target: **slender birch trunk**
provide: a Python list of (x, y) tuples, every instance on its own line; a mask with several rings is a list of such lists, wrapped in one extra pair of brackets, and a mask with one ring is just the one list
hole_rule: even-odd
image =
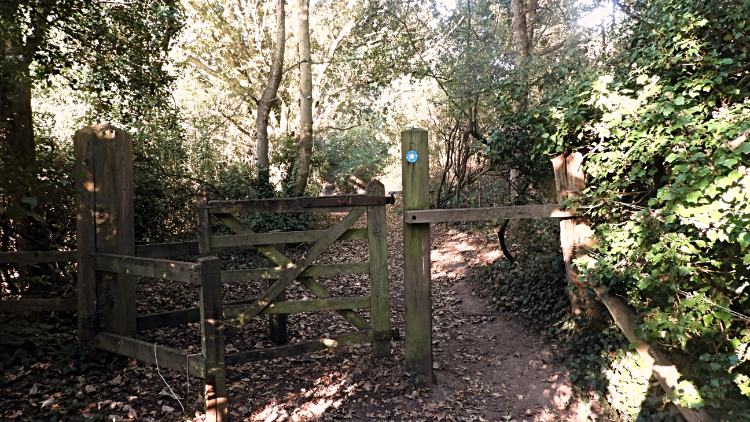
[(258, 103), (257, 121), (257, 148), (258, 158), (257, 165), (262, 168), (268, 169), (270, 164), (269, 159), (268, 144), (268, 120), (271, 107), (276, 99), (279, 87), (282, 77), (286, 38), (284, 0), (276, 0), (277, 32), (276, 46), (273, 63), (269, 75), (268, 82)]
[(298, 7), (297, 11), (298, 25), (300, 72), (300, 97), (299, 101), (300, 111), (300, 128), (297, 163), (297, 173), (295, 183), (294, 193), (299, 196), (303, 194), (309, 178), (313, 142), (312, 93), (312, 79), (309, 22), (309, 0), (298, 0)]

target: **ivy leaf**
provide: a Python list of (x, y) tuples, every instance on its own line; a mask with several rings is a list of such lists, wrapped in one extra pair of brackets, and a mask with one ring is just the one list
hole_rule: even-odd
[(6, 209), (6, 213), (12, 220), (17, 222), (23, 220), (27, 215), (26, 211), (21, 207), (16, 205), (14, 205)]
[(702, 197), (702, 193), (699, 191), (692, 191), (694, 192), (690, 192), (686, 197), (686, 200), (689, 202), (695, 203)]
[(25, 197), (23, 198), (22, 198), (21, 202), (29, 204), (30, 208), (30, 209), (34, 209), (38, 204), (38, 200), (36, 198), (32, 197)]

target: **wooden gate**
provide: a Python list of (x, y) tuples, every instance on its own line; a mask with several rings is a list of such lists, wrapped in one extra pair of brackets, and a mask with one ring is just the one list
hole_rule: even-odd
[[(225, 357), (228, 365), (287, 356), (360, 342), (373, 342), (373, 354), (378, 357), (390, 355), (390, 341), (394, 334), (390, 331), (385, 205), (393, 203), (393, 197), (385, 197), (383, 184), (374, 179), (367, 187), (367, 195), (342, 196), (321, 198), (297, 198), (268, 200), (218, 201), (209, 200), (205, 191), (198, 192), (199, 248), (202, 257), (216, 252), (255, 248), (276, 266), (247, 270), (221, 271), (222, 283), (261, 279), (274, 280), (263, 294), (244, 303), (224, 306), (224, 317), (235, 318), (225, 331), (226, 340), (234, 338), (240, 329), (258, 315), (283, 315), (302, 312), (335, 311), (344, 317), (357, 331), (335, 337), (265, 349), (240, 352)], [(234, 214), (260, 213), (341, 212), (348, 211), (347, 215), (331, 229), (294, 232), (256, 233), (241, 223)], [(367, 262), (315, 265), (311, 264), (329, 247), (338, 240), (353, 240), (368, 239), (369, 258)], [(370, 296), (333, 298), (325, 287), (314, 279), (315, 276), (332, 276), (346, 274), (370, 274)], [(314, 300), (284, 301), (284, 291), (295, 279), (319, 299)], [(296, 263), (287, 258), (275, 244), (315, 242)], [(211, 216), (215, 217), (236, 234), (216, 236), (211, 231)], [(272, 325), (271, 338), (282, 343), (285, 338), (284, 325), (277, 320)], [(368, 228), (352, 229), (352, 225), (367, 212)], [(371, 308), (370, 324), (353, 310)]]
[[(199, 241), (134, 246), (131, 138), (127, 133), (106, 124), (77, 131), (75, 138), (77, 169), (84, 175), (77, 180), (77, 234), (79, 345), (86, 350), (102, 349), (205, 379), (204, 399), (207, 422), (227, 421), (226, 365), (292, 355), (361, 342), (372, 342), (375, 357), (390, 355), (390, 341), (396, 335), (390, 330), (385, 205), (393, 203), (393, 197), (385, 197), (383, 185), (377, 180), (368, 184), (367, 195), (337, 197), (242, 201), (209, 201), (204, 191), (198, 194)], [(225, 336), (232, 337), (256, 315), (267, 314), (278, 323), (288, 313), (321, 311), (332, 310), (342, 314), (357, 330), (335, 337), (267, 349), (246, 351), (225, 356)], [(134, 278), (140, 276), (196, 285), (200, 288), (199, 306), (149, 315), (137, 315)], [(241, 213), (322, 212), (350, 212), (334, 228), (324, 231), (253, 233), (232, 214)], [(201, 324), (201, 353), (192, 353), (136, 339), (139, 331), (196, 322)], [(342, 274), (370, 274), (370, 296), (334, 299), (313, 277)], [(326, 265), (310, 265), (336, 240), (368, 239), (369, 262)], [(273, 263), (275, 267), (238, 271), (221, 271), (221, 261), (212, 252), (256, 248)], [(228, 303), (223, 302), (222, 286), (227, 283), (254, 279), (274, 280), (267, 291), (257, 298)], [(291, 302), (283, 301), (283, 291), (295, 278), (319, 299)], [(315, 242), (305, 255), (295, 263), (290, 260), (272, 244)], [(209, 227), (212, 214), (237, 234), (232, 236), (213, 236)], [(203, 256), (195, 263), (169, 260), (161, 258), (198, 253)], [(283, 324), (276, 324), (271, 337), (278, 341), (284, 338)], [(366, 212), (367, 229), (350, 229)], [(353, 310), (370, 308), (371, 317), (369, 323)], [(236, 318), (228, 329), (223, 328), (224, 318)]]

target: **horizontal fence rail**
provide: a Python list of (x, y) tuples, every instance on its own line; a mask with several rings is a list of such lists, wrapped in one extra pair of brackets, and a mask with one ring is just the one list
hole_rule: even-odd
[(160, 258), (190, 255), (198, 255), (199, 253), (198, 241), (187, 241), (183, 242), (179, 242), (141, 245), (135, 245), (135, 255), (139, 257), (150, 258)]
[(432, 210), (420, 210), (404, 211), (404, 223), (409, 224), (438, 223), (442, 222), (491, 220), (508, 219), (543, 218), (561, 218), (574, 217), (578, 215), (576, 209), (572, 208), (567, 210), (560, 209), (558, 204), (550, 204), (546, 205), (535, 205), (477, 208), (442, 209)]
[[(51, 311), (77, 311), (77, 298), (56, 298), (54, 299), (18, 299), (0, 300), (0, 312)], [(0, 252), (0, 264), (29, 264), (65, 262), (78, 263), (77, 249), (71, 251), (30, 251)], [(141, 245), (135, 245), (135, 253), (137, 258), (150, 258), (154, 259), (177, 256), (192, 255), (199, 255), (198, 241), (186, 241), (169, 243)], [(195, 283), (196, 279), (195, 270), (186, 277), (179, 274), (175, 275), (175, 271), (180, 272), (181, 270), (168, 269), (160, 273), (166, 277), (151, 275), (156, 273), (144, 273), (142, 269), (133, 268), (130, 274)], [(121, 264), (106, 263), (102, 262), (102, 265), (108, 265), (107, 271), (118, 271), (116, 266)], [(141, 265), (148, 261), (140, 261)]]
[(101, 332), (96, 335), (95, 342), (97, 348), (156, 365), (158, 359), (158, 366), (174, 370), (180, 371), (184, 374), (187, 370), (193, 376), (204, 378), (206, 374), (205, 359), (203, 356), (149, 343), (128, 337), (105, 332)]
[[(371, 304), (371, 296), (364, 297), (353, 297), (295, 301), (287, 302), (276, 302), (272, 303), (258, 314), (263, 315), (286, 314), (308, 312), (331, 311), (349, 309), (363, 309), (370, 308)], [(245, 310), (249, 304), (245, 305), (225, 305), (223, 311), (225, 317), (235, 317)]]
[(14, 312), (37, 311), (77, 311), (77, 298), (66, 298), (64, 299), (33, 299), (11, 300), (4, 300), (0, 301), (0, 312)]
[[(275, 315), (305, 312), (334, 311), (352, 309), (366, 309), (371, 307), (371, 296), (358, 297), (333, 298), (314, 300), (308, 300), (289, 302), (274, 302), (261, 312), (260, 315)], [(171, 311), (137, 316), (137, 331), (145, 331), (160, 328), (180, 325), (200, 321), (200, 307), (192, 307)], [(253, 298), (234, 302), (224, 303), (222, 309), (223, 316), (227, 318), (237, 316), (249, 305), (257, 300)]]
[[(240, 249), (247, 249), (256, 245), (263, 245), (287, 243), (307, 243), (316, 242), (327, 234), (328, 230), (311, 230), (306, 231), (278, 232), (220, 236), (212, 236), (210, 240), (211, 250), (215, 252), (226, 251)], [(366, 228), (359, 229), (349, 229), (338, 239), (339, 241), (348, 240), (360, 240), (368, 238), (368, 232)]]
[(96, 270), (110, 272), (168, 280), (186, 282), (197, 284), (201, 283), (199, 267), (200, 268), (199, 264), (194, 263), (148, 258), (132, 257), (119, 255), (95, 253), (90, 255), (93, 257)]
[[(395, 200), (392, 196), (386, 196), (378, 197), (362, 195), (354, 196), (338, 196), (334, 198), (292, 198), (265, 200), (239, 200), (227, 201), (215, 200), (209, 201), (205, 208), (212, 214), (259, 213), (300, 213), (319, 212), (347, 212), (356, 206), (369, 206), (393, 204)], [(339, 208), (335, 211), (331, 208)]]
[(290, 345), (230, 354), (226, 355), (225, 360), (227, 365), (233, 365), (277, 358), (293, 356), (304, 353), (309, 353), (342, 346), (366, 342), (372, 342), (374, 333), (370, 330), (339, 335), (335, 337), (322, 339)]
[(65, 262), (77, 262), (77, 251), (73, 250), (74, 251), (31, 251), (27, 252), (23, 251), (15, 252), (0, 252), (0, 263), (4, 264), (6, 263), (27, 264), (42, 263)]
[[(365, 274), (370, 272), (370, 266), (369, 262), (362, 262), (358, 263), (326, 264), (313, 265), (309, 266), (299, 277), (325, 277), (350, 274)], [(221, 278), (222, 282), (232, 282), (252, 280), (267, 279), (269, 280), (278, 279), (286, 268), (284, 267), (274, 267), (272, 268), (267, 268), (244, 270), (222, 271)]]

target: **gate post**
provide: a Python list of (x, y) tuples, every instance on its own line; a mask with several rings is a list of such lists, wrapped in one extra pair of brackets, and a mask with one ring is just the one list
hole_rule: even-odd
[(136, 310), (134, 277), (123, 274), (108, 274), (100, 276), (101, 289), (97, 290), (97, 283), (91, 253), (107, 253), (134, 256), (133, 183), (132, 140), (129, 134), (108, 124), (100, 124), (78, 130), (74, 136), (74, 145), (76, 162), (75, 169), (84, 173), (76, 182), (79, 193), (76, 200), (77, 216), (76, 220), (78, 260), (77, 278), (79, 321), (79, 343), (83, 349), (91, 349), (96, 329), (94, 319), (97, 309), (102, 310), (108, 332), (126, 336), (136, 336)]
[(224, 337), (221, 272), (221, 261), (216, 256), (199, 257), (201, 275), (200, 302), (202, 341), (202, 351), (205, 358), (205, 366), (204, 401), (206, 417), (205, 422), (220, 422), (227, 421), (227, 407), (228, 403), (226, 385)]
[[(415, 372), (419, 382), (433, 382), (432, 363), (431, 276), (430, 245), (430, 224), (409, 224), (403, 223), (404, 253), (405, 321), (405, 354), (407, 370)], [(403, 207), (404, 211), (429, 209), (429, 164), (428, 131), (421, 129), (411, 129), (401, 133), (402, 149), (402, 175)]]
[[(371, 320), (373, 332), (373, 356), (378, 358), (391, 355), (391, 345), (389, 293), (389, 285), (386, 213), (385, 205), (369, 206), (367, 211), (368, 245), (370, 269)], [(366, 187), (368, 196), (379, 197), (385, 196), (385, 187), (379, 180), (372, 180)], [(387, 335), (387, 339), (382, 337)]]
[[(587, 295), (589, 285), (587, 280), (580, 280), (579, 275), (573, 268), (573, 260), (587, 254), (587, 250), (593, 246), (592, 233), (587, 216), (560, 218), (560, 231), (561, 245), (568, 284), (574, 288), (570, 290), (571, 301), (573, 314), (580, 317), (588, 317), (590, 323), (596, 326), (602, 323), (602, 310), (599, 302), (591, 300)], [(574, 152), (569, 154), (563, 153), (552, 160), (554, 171), (557, 195), (557, 202), (561, 203), (568, 195), (579, 195), (585, 188), (585, 177), (582, 166), (583, 158), (582, 153)]]

